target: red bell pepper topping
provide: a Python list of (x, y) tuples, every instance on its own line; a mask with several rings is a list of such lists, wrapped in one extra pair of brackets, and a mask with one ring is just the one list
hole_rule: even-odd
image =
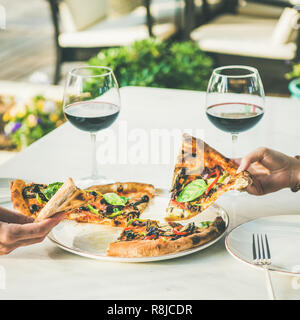
[(173, 228), (173, 232), (177, 235), (185, 235), (188, 233), (186, 232), (181, 232), (177, 230), (177, 228), (181, 228), (184, 226), (180, 226)]
[(220, 172), (219, 169), (216, 169), (216, 178), (214, 180), (209, 186), (206, 190), (205, 193), (206, 196), (217, 182), (218, 181), (220, 176)]
[(209, 178), (214, 175), (218, 173), (215, 171), (212, 172), (207, 175), (207, 178)]
[(156, 236), (157, 235), (153, 234), (144, 238), (146, 239), (144, 240), (150, 240), (156, 237)]
[(170, 204), (178, 207), (182, 209), (186, 209), (185, 203), (181, 203), (176, 201), (177, 200), (171, 200)]

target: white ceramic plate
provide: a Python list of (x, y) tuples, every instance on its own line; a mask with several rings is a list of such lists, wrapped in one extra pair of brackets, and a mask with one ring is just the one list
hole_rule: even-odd
[[(77, 223), (73, 221), (64, 220), (64, 221), (54, 228), (48, 236), (51, 241), (52, 241), (61, 248), (72, 253), (86, 257), (101, 260), (117, 262), (149, 262), (176, 258), (190, 254), (204, 249), (216, 242), (223, 236), (226, 231), (216, 239), (204, 245), (173, 254), (164, 255), (155, 257), (133, 258), (128, 258), (110, 257), (106, 255), (106, 250), (110, 242), (115, 241), (118, 237), (122, 229), (93, 224)], [(155, 197), (148, 208), (142, 213), (142, 218), (148, 218), (163, 221), (164, 212), (169, 200), (167, 190), (160, 189), (159, 194)], [(221, 215), (226, 224), (226, 230), (229, 223), (228, 214), (220, 207), (216, 204), (215, 204), (193, 219), (187, 220), (184, 223), (192, 221), (198, 222), (208, 220), (213, 220), (216, 216)]]
[(273, 216), (256, 219), (241, 225), (232, 230), (227, 236), (225, 242), (226, 247), (229, 253), (235, 258), (254, 267), (260, 268), (262, 267), (252, 263), (252, 234), (255, 233), (267, 234), (272, 259), (271, 270), (286, 274), (300, 275), (300, 260), (299, 256), (300, 248), (300, 215), (281, 215), (279, 216)]

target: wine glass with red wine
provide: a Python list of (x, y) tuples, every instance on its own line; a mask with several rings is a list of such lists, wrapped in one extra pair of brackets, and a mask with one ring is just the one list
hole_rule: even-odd
[(91, 184), (100, 184), (112, 182), (105, 177), (99, 175), (98, 171), (96, 155), (96, 136), (97, 132), (109, 127), (118, 117), (120, 110), (120, 97), (118, 83), (111, 68), (98, 66), (89, 66), (76, 68), (70, 71), (67, 77), (65, 85), (63, 104), (64, 114), (71, 124), (77, 128), (83, 131), (89, 132), (91, 137), (92, 151), (91, 176), (77, 180), (77, 183), (83, 186)]
[(214, 69), (208, 85), (206, 96), (206, 113), (209, 120), (219, 129), (231, 133), (232, 139), (232, 153), (231, 157), (235, 158), (235, 146), (239, 133), (249, 130), (259, 122), (263, 116), (264, 112), (264, 88), (259, 74), (256, 68), (236, 65), (237, 66), (225, 66)]

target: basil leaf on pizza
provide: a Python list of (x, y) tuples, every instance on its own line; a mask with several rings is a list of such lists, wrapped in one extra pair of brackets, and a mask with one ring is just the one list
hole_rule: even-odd
[(42, 191), (42, 192), (49, 201), (55, 194), (63, 184), (62, 182), (54, 182), (56, 183), (49, 184), (48, 187), (40, 191)]
[(130, 199), (129, 198), (124, 196), (120, 196), (120, 197), (124, 202), (125, 205)]
[(128, 198), (117, 195), (119, 194), (113, 193), (107, 193), (103, 195), (103, 197), (107, 203), (111, 204), (112, 205), (116, 205), (125, 206), (128, 200)]
[(207, 183), (202, 179), (196, 179), (186, 185), (179, 195), (176, 200), (178, 202), (187, 202), (192, 201), (199, 197), (205, 192), (208, 187)]

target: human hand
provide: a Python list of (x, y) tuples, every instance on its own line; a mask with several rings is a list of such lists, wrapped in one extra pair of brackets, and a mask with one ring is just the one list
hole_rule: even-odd
[(238, 172), (246, 170), (252, 175), (253, 183), (246, 189), (250, 194), (261, 195), (277, 191), (283, 188), (294, 187), (300, 180), (300, 161), (294, 158), (274, 150), (262, 147), (252, 152), (240, 160), (240, 164)]
[(35, 220), (31, 217), (19, 213), (15, 211), (10, 210), (3, 207), (0, 207), (0, 222), (5, 222), (10, 223), (21, 224), (30, 223), (34, 221)]
[[(59, 213), (49, 218), (37, 223), (34, 223), (32, 218), (28, 217), (22, 218), (18, 216), (20, 214), (14, 213), (11, 220), (15, 221), (14, 223), (4, 222), (0, 222), (0, 255), (8, 254), (9, 253), (18, 247), (38, 243), (44, 240), (44, 239), (54, 226), (58, 224), (64, 217), (64, 213)], [(3, 208), (1, 208), (0, 213), (1, 213)]]

